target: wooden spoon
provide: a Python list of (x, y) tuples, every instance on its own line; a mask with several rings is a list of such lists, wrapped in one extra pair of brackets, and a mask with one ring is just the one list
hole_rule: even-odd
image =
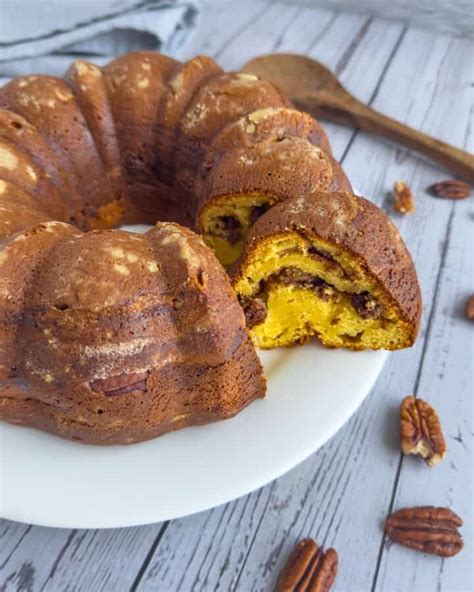
[(316, 117), (363, 130), (411, 148), (427, 156), (469, 182), (474, 183), (474, 155), (443, 142), (384, 115), (365, 105), (349, 93), (340, 83), (334, 74), (318, 62), (304, 56), (289, 54), (273, 54), (254, 58), (243, 67), (243, 71), (252, 73), (275, 84), (292, 100), (297, 107), (312, 114)]

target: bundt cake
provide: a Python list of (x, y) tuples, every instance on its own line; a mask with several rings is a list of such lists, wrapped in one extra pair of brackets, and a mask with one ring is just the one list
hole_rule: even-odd
[[(244, 256), (247, 237), (253, 225), (252, 248), (240, 269), (253, 269), (251, 276), (241, 271), (236, 284), (256, 343), (268, 347), (304, 338), (302, 327), (291, 327), (284, 337), (276, 334), (272, 298), (284, 302), (283, 278), (294, 267), (332, 285), (344, 302), (358, 302), (356, 309), (366, 309), (377, 300), (377, 319), (371, 320), (372, 333), (359, 329), (365, 313), (353, 316), (347, 336), (320, 336), (331, 345), (403, 347), (413, 341), (418, 307), (411, 263), (394, 230), (376, 208), (343, 193), (321, 199), (321, 192), (351, 192), (350, 184), (332, 155), (325, 133), (313, 118), (296, 110), (275, 86), (248, 73), (225, 73), (212, 59), (200, 56), (184, 63), (154, 52), (137, 52), (123, 55), (102, 68), (83, 60), (76, 61), (62, 78), (38, 75), (18, 77), (0, 89), (0, 419), (48, 430), (80, 441), (100, 444), (137, 442), (181, 427), (229, 417), (266, 391), (261, 368), (248, 332), (245, 317), (226, 274), (209, 247), (225, 266)], [(326, 256), (283, 258), (287, 267), (267, 265), (266, 256), (285, 248), (280, 233), (297, 250), (310, 243), (327, 242)], [(296, 216), (300, 196), (313, 208), (314, 234), (290, 233), (282, 216)], [(382, 238), (371, 244), (368, 234), (359, 240), (353, 233), (372, 228), (387, 233), (388, 251), (380, 251)], [(118, 230), (122, 224), (157, 224), (143, 236)], [(266, 322), (252, 323), (254, 304), (266, 300)], [(322, 309), (313, 291), (308, 306), (328, 317), (337, 315)], [(278, 293), (269, 288), (271, 275), (280, 274)], [(323, 272), (321, 260), (334, 263), (335, 272)], [(333, 219), (338, 204), (344, 204), (344, 217)], [(325, 230), (321, 226), (326, 215), (331, 223)], [(202, 233), (206, 247), (192, 230)]]
[(319, 192), (284, 201), (276, 205), (259, 218), (251, 230), (246, 252), (234, 269), (234, 287), (245, 312), (253, 341), (261, 348), (270, 348), (304, 342), (316, 334), (327, 347), (343, 347), (355, 350), (366, 349), (397, 349), (412, 346), (417, 333), (421, 314), (421, 295), (413, 262), (397, 230), (388, 217), (371, 202), (350, 193), (329, 193)]

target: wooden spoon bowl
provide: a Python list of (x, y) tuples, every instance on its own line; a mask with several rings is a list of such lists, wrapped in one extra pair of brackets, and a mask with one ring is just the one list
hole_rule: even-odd
[(320, 63), (305, 56), (289, 54), (271, 54), (252, 59), (243, 67), (243, 71), (252, 73), (275, 84), (289, 97), (298, 108), (308, 112), (317, 118), (327, 120), (366, 131), (410, 148), (430, 158), (469, 182), (474, 184), (474, 155), (432, 137), (384, 115), (359, 101), (345, 89), (333, 73)]

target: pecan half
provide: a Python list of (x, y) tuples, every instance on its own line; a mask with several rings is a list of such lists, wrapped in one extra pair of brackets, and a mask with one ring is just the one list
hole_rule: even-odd
[(474, 294), (472, 294), (467, 300), (466, 302), (465, 311), (466, 316), (470, 321), (474, 321)]
[(429, 404), (421, 399), (417, 399), (412, 396), (408, 396), (403, 399), (400, 409), (400, 425), (401, 447), (404, 454), (419, 454), (425, 461), (428, 465), (433, 466), (443, 459), (446, 453), (446, 445), (441, 426), (437, 413)]
[(419, 507), (402, 509), (389, 515), (385, 523), (385, 532), (392, 541), (416, 550), (426, 553), (434, 554), (443, 557), (450, 557), (458, 553), (463, 547), (463, 540), (457, 529), (463, 525), (462, 519), (450, 509), (430, 506)]
[(280, 575), (274, 592), (329, 592), (334, 582), (337, 573), (338, 563), (338, 556), (336, 550), (331, 548), (324, 552), (311, 537), (302, 540), (298, 543), (288, 559), (283, 570)]
[(428, 187), (427, 190), (432, 196), (448, 199), (454, 199), (454, 200), (467, 198), (471, 193), (471, 187), (462, 181), (454, 179), (441, 181)]
[(89, 383), (91, 390), (95, 392), (101, 392), (107, 396), (114, 396), (126, 394), (135, 391), (139, 391), (146, 392), (146, 382), (150, 371), (145, 371), (143, 372), (124, 374), (113, 376), (106, 379), (98, 379)]
[(397, 181), (394, 183), (394, 187), (393, 191), (395, 200), (394, 203), (394, 209), (398, 212), (402, 214), (409, 214), (415, 211), (415, 203), (414, 198), (410, 189), (406, 183), (402, 181)]

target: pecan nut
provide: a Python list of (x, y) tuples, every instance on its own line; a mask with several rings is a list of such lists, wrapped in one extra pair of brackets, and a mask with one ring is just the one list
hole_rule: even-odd
[(283, 570), (280, 575), (274, 592), (329, 592), (333, 584), (336, 577), (338, 566), (338, 556), (336, 551), (332, 547), (325, 552), (312, 538), (307, 538), (302, 540), (298, 543), (288, 559)]
[(401, 446), (403, 454), (419, 454), (429, 466), (433, 466), (442, 460), (446, 453), (446, 445), (441, 426), (437, 413), (429, 404), (421, 399), (417, 399), (412, 396), (408, 396), (403, 399), (400, 409), (400, 426)]
[(454, 179), (441, 181), (428, 187), (427, 190), (433, 196), (446, 199), (452, 199), (454, 200), (467, 198), (471, 193), (471, 187), (462, 181)]
[(145, 372), (127, 373), (114, 376), (104, 379), (97, 379), (89, 383), (91, 390), (98, 393), (101, 392), (107, 396), (113, 396), (127, 394), (134, 391), (146, 392), (146, 383), (149, 375), (149, 371), (143, 371)]
[(463, 547), (463, 539), (457, 529), (463, 525), (462, 519), (450, 509), (430, 506), (419, 507), (402, 509), (389, 515), (385, 523), (385, 532), (392, 541), (424, 553), (434, 554), (443, 557), (450, 557), (458, 553)]
[(394, 203), (394, 209), (398, 212), (402, 214), (407, 214), (411, 213), (415, 211), (415, 203), (413, 195), (410, 189), (406, 183), (402, 181), (397, 181), (394, 183), (394, 187), (393, 191), (395, 200)]
[(466, 316), (470, 321), (474, 321), (474, 294), (473, 294), (466, 300), (465, 311)]

